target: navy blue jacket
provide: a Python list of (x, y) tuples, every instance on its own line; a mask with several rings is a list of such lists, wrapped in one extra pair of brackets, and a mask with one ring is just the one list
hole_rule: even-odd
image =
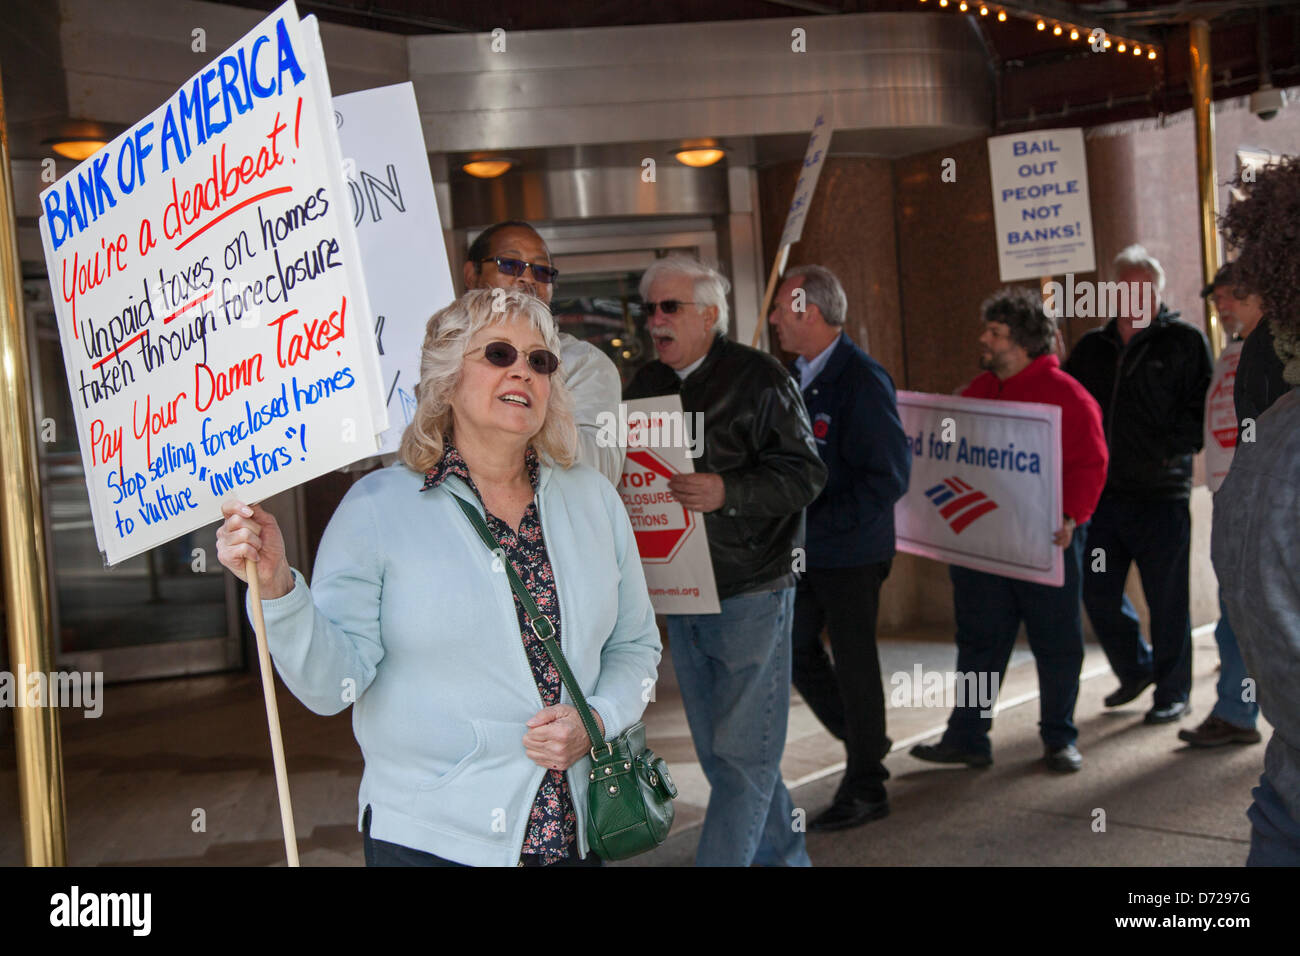
[(895, 554), (894, 504), (907, 490), (912, 460), (897, 409), (894, 383), (885, 369), (842, 333), (826, 365), (803, 393), (819, 454), (829, 469), (829, 478), (823, 491), (807, 510), (806, 543), (808, 568), (842, 568), (890, 560)]

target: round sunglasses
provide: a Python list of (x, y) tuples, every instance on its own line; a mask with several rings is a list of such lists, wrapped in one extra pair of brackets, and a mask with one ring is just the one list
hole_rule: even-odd
[[(503, 368), (511, 368), (515, 363), (521, 351), (506, 341), (493, 341), (466, 354), (473, 354), (479, 351), (483, 351), (485, 359), (495, 366)], [(537, 349), (524, 353), (529, 369), (540, 375), (551, 376), (558, 368), (560, 361), (556, 355), (547, 349)]]

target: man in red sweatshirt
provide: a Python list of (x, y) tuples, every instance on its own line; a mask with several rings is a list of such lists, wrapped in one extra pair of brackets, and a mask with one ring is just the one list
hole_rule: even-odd
[[(1048, 769), (1059, 772), (1078, 771), (1082, 764), (1073, 717), (1084, 654), (1081, 613), (1081, 577), (1086, 527), (1105, 485), (1108, 459), (1100, 407), (1083, 386), (1060, 369), (1054, 350), (1056, 323), (1045, 314), (1039, 295), (1024, 288), (1005, 288), (980, 307), (985, 329), (979, 339), (983, 372), (960, 393), (967, 397), (1053, 404), (1062, 408), (1063, 517), (1053, 542), (1064, 549), (1065, 584), (1057, 587), (951, 566), (957, 628), (958, 674), (976, 674), (981, 685), (987, 672), (992, 687), (1000, 687), (1022, 620), (1037, 664), (1040, 694), (1040, 728)], [(980, 767), (991, 765), (990, 718), (975, 700), (954, 708), (939, 744), (914, 746), (912, 755), (923, 760)]]

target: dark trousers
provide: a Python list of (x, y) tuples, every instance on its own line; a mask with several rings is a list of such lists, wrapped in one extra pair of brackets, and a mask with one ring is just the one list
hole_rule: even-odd
[[(370, 836), (371, 807), (367, 806), (363, 816), (363, 842), (365, 865), (369, 867), (398, 867), (413, 866), (436, 867), (465, 867), (469, 866), (433, 854), (390, 842), (375, 839)], [(602, 860), (593, 853), (589, 853), (586, 859), (578, 858), (576, 847), (571, 857), (548, 866), (602, 866)], [(521, 857), (521, 866), (539, 865), (534, 855)]]
[[(880, 587), (890, 571), (891, 561), (856, 567), (808, 569), (797, 586), (793, 628), (793, 684), (827, 729), (846, 744), (847, 766), (840, 792), (869, 799), (884, 799), (884, 782), (890, 776), (882, 761), (893, 743), (886, 735), (885, 706), (876, 637)], [(828, 659), (820, 639), (824, 627), (828, 631), (834, 663)]]
[[(992, 754), (989, 738), (992, 702), (1001, 686), (1022, 620), (1036, 664), (1040, 698), (1040, 735), (1048, 751), (1058, 750), (1077, 741), (1078, 732), (1073, 719), (1084, 652), (1080, 604), (1081, 568), (1087, 525), (1076, 529), (1069, 545), (1063, 549), (1064, 584), (1057, 587), (951, 566), (957, 634), (957, 675), (975, 675), (953, 685), (961, 689), (960, 706), (953, 707), (944, 740), (964, 751)], [(989, 699), (980, 702), (974, 688), (988, 693)]]
[[(1189, 599), (1190, 512), (1188, 500), (1133, 500), (1103, 494), (1089, 529), (1083, 591), (1083, 600), (1093, 627), (1116, 675), (1124, 684), (1154, 678), (1154, 704), (1158, 707), (1188, 699), (1191, 685), (1191, 637)], [(1129, 567), (1135, 560), (1150, 613), (1151, 645), (1143, 639), (1137, 614), (1124, 592)], [(1104, 570), (1092, 570), (1104, 559)]]

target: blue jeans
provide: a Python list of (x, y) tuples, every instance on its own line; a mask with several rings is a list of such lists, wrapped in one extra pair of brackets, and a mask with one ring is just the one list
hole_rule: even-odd
[[(982, 675), (972, 686), (989, 688), (995, 676), (1000, 689), (1022, 619), (1036, 663), (1040, 695), (1040, 735), (1048, 751), (1056, 751), (1077, 741), (1078, 732), (1073, 719), (1084, 652), (1080, 603), (1081, 571), (1088, 523), (1075, 529), (1070, 544), (1063, 549), (1064, 585), (1057, 587), (951, 566), (957, 631), (957, 673)], [(965, 751), (992, 755), (988, 734), (992, 721), (979, 701), (966, 700), (952, 711), (943, 741)]]
[(1246, 813), (1252, 824), (1251, 846), (1246, 864), (1249, 867), (1300, 866), (1300, 823), (1291, 818), (1266, 773), (1261, 775), (1259, 785), (1252, 790), (1254, 802)]
[[(1192, 676), (1189, 599), (1190, 513), (1187, 499), (1131, 499), (1103, 492), (1088, 531), (1082, 597), (1092, 626), (1115, 674), (1125, 685), (1151, 679), (1155, 682), (1153, 701), (1156, 708), (1188, 700)], [(1150, 612), (1151, 645), (1142, 638), (1138, 615), (1124, 592), (1129, 569), (1135, 560)], [(1104, 555), (1104, 571), (1092, 569)]]
[(802, 828), (796, 829), (793, 803), (779, 771), (786, 738), (791, 687), (792, 655), (791, 635), (795, 588), (743, 594), (722, 600), (720, 615), (667, 615), (671, 654), (696, 752), (712, 790), (696, 856), (699, 866), (809, 865)]
[(1241, 654), (1235, 633), (1230, 625), (1224, 605), (1220, 597), (1221, 616), (1215, 629), (1215, 639), (1218, 646), (1221, 665), (1220, 675), (1217, 684), (1217, 699), (1212, 714), (1235, 726), (1253, 729), (1256, 724), (1259, 711), (1258, 705), (1254, 700), (1244, 701), (1244, 683), (1247, 678), (1246, 666)]

